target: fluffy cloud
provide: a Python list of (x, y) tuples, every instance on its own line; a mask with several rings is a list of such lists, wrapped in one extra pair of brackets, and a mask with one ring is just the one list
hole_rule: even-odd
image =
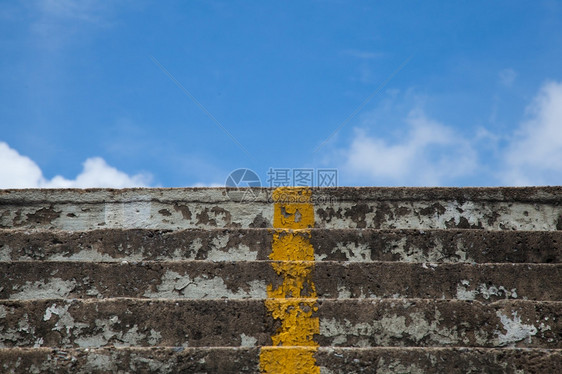
[(107, 164), (104, 159), (99, 157), (89, 158), (83, 163), (83, 171), (74, 179), (67, 179), (61, 176), (56, 176), (49, 180), (44, 177), (40, 168), (34, 161), (27, 157), (19, 154), (16, 150), (10, 148), (8, 144), (0, 141), (0, 188), (83, 188), (102, 187), (115, 188), (140, 187), (147, 186), (150, 181), (150, 176), (145, 174), (139, 174), (131, 176)]
[[(361, 183), (374, 183), (378, 185), (412, 185), (422, 186), (455, 185), (461, 180), (478, 175), (489, 185), (521, 186), (526, 185), (560, 185), (562, 181), (562, 83), (550, 82), (543, 85), (527, 110), (528, 119), (520, 123), (511, 134), (504, 134), (500, 137), (506, 141), (503, 145), (497, 145), (492, 154), (484, 155), (491, 139), (500, 138), (481, 127), (472, 139), (464, 139), (450, 127), (428, 118), (418, 112), (410, 115), (407, 120), (408, 128), (405, 136), (397, 141), (392, 142), (382, 138), (370, 136), (363, 130), (356, 128), (356, 135), (348, 148), (342, 151), (343, 161), (340, 167), (343, 173), (349, 175), (352, 179)], [(486, 160), (486, 164), (479, 164), (478, 159)]]
[(350, 148), (344, 152), (345, 163), (343, 169), (351, 174), (356, 178), (372, 181), (379, 185), (439, 185), (449, 178), (471, 173), (476, 168), (476, 155), (469, 143), (454, 133), (452, 129), (425, 117), (421, 112), (414, 112), (407, 118), (408, 130), (403, 138), (395, 142), (390, 142), (382, 138), (370, 137), (362, 130), (358, 130)]
[(502, 181), (506, 184), (513, 185), (530, 185), (551, 184), (558, 185), (562, 184), (562, 83), (550, 82), (544, 85), (528, 109), (530, 118), (522, 124), (511, 138), (510, 143), (504, 154), (505, 163)]

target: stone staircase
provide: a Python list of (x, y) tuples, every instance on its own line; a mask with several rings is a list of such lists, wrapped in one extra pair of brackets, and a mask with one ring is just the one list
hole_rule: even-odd
[(411, 188), (259, 189), (252, 201), (219, 188), (182, 189), (0, 190), (0, 373), (129, 373), (261, 373), (562, 373), (562, 187), (538, 188)]

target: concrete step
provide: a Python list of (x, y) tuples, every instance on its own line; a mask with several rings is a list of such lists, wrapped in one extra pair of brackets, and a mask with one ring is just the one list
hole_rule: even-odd
[[(513, 372), (562, 373), (562, 187), (533, 188), (403, 188), (257, 189), (255, 199), (241, 201), (223, 188), (182, 189), (0, 190), (0, 372), (209, 372), (244, 373), (293, 371), (330, 373)], [(306, 201), (283, 201), (283, 196)]]
[[(65, 298), (101, 298), (124, 297), (129, 298), (248, 299), (266, 299), (267, 284), (277, 286), (283, 282), (283, 278), (275, 272), (270, 261), (214, 262), (204, 261), (117, 263), (19, 261), (15, 262), (0, 262), (0, 299), (16, 299), (23, 300)], [(420, 298), (474, 300), (489, 302), (506, 299), (562, 301), (562, 264), (450, 264), (383, 262), (347, 262), (322, 261), (315, 264), (307, 282), (315, 285), (317, 297), (330, 299), (369, 298)]]
[[(90, 230), (102, 228), (147, 228), (160, 229), (213, 228), (221, 227), (234, 228), (271, 227), (273, 214), (272, 189), (259, 189), (253, 201), (234, 201), (224, 188), (132, 189), (117, 190), (103, 189), (81, 190), (0, 190), (0, 228), (31, 228), (59, 229), (71, 231)], [(517, 188), (341, 188), (314, 189), (311, 200), (314, 205), (315, 225), (319, 228), (436, 229), (462, 228), (467, 229), (514, 230), (536, 230), (547, 231), (562, 230), (562, 187)]]
[[(89, 231), (69, 232), (60, 231), (0, 229), (0, 261), (40, 260), (59, 261), (98, 261), (109, 262), (159, 260), (169, 261), (180, 260), (239, 261), (267, 260), (272, 248), (272, 229), (194, 229), (171, 231), (144, 229), (102, 229)], [(364, 262), (375, 261), (430, 262), (449, 263), (465, 262), (472, 263), (562, 263), (562, 231), (499, 231), (477, 230), (388, 230), (366, 229), (312, 229), (310, 233), (310, 241), (314, 248), (316, 260)]]
[[(101, 300), (66, 300), (0, 301), (0, 348), (27, 347), (94, 348), (111, 346), (238, 347), (267, 346), (272, 344), (271, 337), (281, 325), (268, 314), (263, 300), (184, 300), (105, 299)], [(506, 300), (488, 304), (465, 301), (413, 299), (409, 300), (367, 299), (348, 299), (344, 300), (318, 300), (314, 317), (319, 319), (319, 334), (315, 339), (322, 347), (483, 347), (492, 348), (508, 346), (512, 347), (562, 349), (562, 302)]]
[[(192, 373), (215, 373), (222, 374), (243, 373), (254, 374), (259, 373), (259, 348), (195, 348), (173, 347), (143, 348), (129, 348), (65, 349), (41, 348), (20, 348), (0, 349), (0, 367), (6, 373), (20, 374), (35, 373), (105, 373), (109, 372)], [(428, 372), (453, 374), (476, 373), (506, 373), (510, 374), (525, 373), (541, 374), (562, 372), (562, 350), (528, 349), (507, 348), (503, 349), (465, 348), (388, 348), (384, 347), (368, 348), (329, 348), (319, 347), (315, 355), (316, 361), (323, 374), (344, 373), (348, 374), (367, 373), (400, 374), (407, 373), (424, 373)]]

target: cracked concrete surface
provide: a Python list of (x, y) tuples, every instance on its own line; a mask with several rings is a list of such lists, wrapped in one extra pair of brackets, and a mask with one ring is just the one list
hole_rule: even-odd
[[(0, 372), (17, 373), (66, 372), (139, 372), (258, 373), (261, 346), (272, 346), (272, 337), (281, 327), (265, 307), (267, 285), (279, 286), (284, 281), (271, 267), (273, 208), (270, 189), (260, 189), (254, 202), (232, 202), (223, 188), (181, 189), (0, 190)], [(314, 286), (313, 316), (319, 320), (319, 333), (313, 337), (318, 346), (314, 357), (321, 373), (419, 373), (432, 372), (455, 373), (505, 372), (562, 373), (562, 187), (533, 188), (345, 188), (313, 190), (315, 227), (308, 230), (315, 257), (309, 274)]]

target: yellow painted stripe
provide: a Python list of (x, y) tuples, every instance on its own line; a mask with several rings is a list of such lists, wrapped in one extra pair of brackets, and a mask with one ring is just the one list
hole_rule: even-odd
[(274, 207), (272, 251), (270, 257), (273, 269), (284, 281), (279, 285), (268, 284), (266, 307), (273, 317), (281, 321), (281, 326), (272, 337), (272, 346), (262, 347), (260, 355), (260, 369), (262, 373), (313, 373), (321, 373), (314, 356), (317, 350), (318, 343), (314, 341), (314, 335), (319, 333), (319, 319), (312, 316), (317, 310), (317, 294), (312, 278), (312, 272), (314, 264), (314, 249), (310, 242), (310, 231), (314, 226), (314, 210), (311, 201), (311, 188), (284, 187), (276, 189), (273, 193)]

